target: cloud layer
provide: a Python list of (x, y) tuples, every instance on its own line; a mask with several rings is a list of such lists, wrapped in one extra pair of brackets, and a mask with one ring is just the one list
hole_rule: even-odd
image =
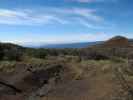
[(116, 2), (118, 0), (69, 0), (69, 2), (75, 2), (84, 3), (88, 3), (101, 2)]
[[(47, 44), (56, 43), (54, 44), (59, 43), (74, 43), (81, 42), (96, 41), (94, 40), (101, 41), (107, 39), (113, 36), (111, 35), (110, 35), (100, 32), (102, 33), (93, 33), (95, 34), (88, 33), (84, 34), (86, 33), (71, 33), (67, 34), (63, 35), (65, 34), (58, 35), (58, 38), (56, 35), (48, 36), (43, 36), (39, 34), (35, 33), (32, 33), (20, 35), (17, 38), (13, 37), (12, 38), (10, 37), (7, 41), (7, 38), (3, 39), (5, 38), (0, 37), (0, 38), (2, 41), (3, 42), (10, 42), (20, 44), (27, 44), (32, 43), (33, 45), (33, 43), (37, 44), (40, 43)], [(71, 34), (71, 37), (68, 38), (68, 36), (70, 36)], [(1, 32), (0, 35), (2, 34)], [(6, 35), (8, 35), (7, 33)], [(14, 35), (13, 33), (12, 35)]]
[(54, 23), (54, 21), (60, 23), (64, 23), (66, 22), (62, 20), (57, 17), (56, 17), (53, 15), (47, 14), (43, 13), (45, 14), (40, 14), (30, 10), (12, 10), (4, 9), (0, 9), (0, 24), (16, 25), (36, 25), (47, 24), (53, 21)]
[(93, 23), (99, 23), (103, 21), (103, 19), (102, 17), (97, 15), (96, 12), (96, 10), (87, 8), (76, 8), (76, 7), (74, 8), (43, 8), (43, 9), (38, 11), (36, 10), (31, 10), (27, 9), (23, 10), (19, 10), (13, 9), (14, 10), (4, 9), (0, 9), (0, 24), (13, 25), (37, 25), (54, 24), (71, 24), (75, 22), (73, 21), (77, 21), (78, 18), (79, 20), (79, 24), (89, 27), (88, 26), (87, 24), (91, 25)]

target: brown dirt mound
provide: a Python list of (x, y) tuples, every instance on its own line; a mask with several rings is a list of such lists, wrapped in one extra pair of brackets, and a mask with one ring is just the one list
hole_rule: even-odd
[(127, 38), (121, 36), (118, 36), (114, 37), (104, 43), (103, 46), (110, 47), (129, 47), (130, 45), (130, 44)]

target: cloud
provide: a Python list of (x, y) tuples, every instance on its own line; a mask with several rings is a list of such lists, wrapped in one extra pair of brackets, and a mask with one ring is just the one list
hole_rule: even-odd
[(104, 27), (101, 26), (102, 23), (104, 23), (104, 18), (96, 14), (98, 12), (94, 9), (82, 8), (80, 8), (74, 7), (76, 8), (66, 9), (60, 9), (56, 8), (54, 9), (55, 11), (56, 12), (60, 14), (68, 16), (69, 14), (70, 16), (73, 20), (68, 22), (76, 23), (77, 21), (77, 24), (81, 25), (87, 28), (94, 29), (102, 29), (106, 28), (103, 24)]
[(105, 40), (111, 37), (110, 35), (103, 33), (105, 32), (100, 32), (98, 33), (74, 33), (62, 34), (58, 35), (58, 37), (55, 35), (54, 34), (50, 36), (44, 36), (43, 38), (43, 36), (36, 33), (37, 34), (33, 33), (30, 33), (25, 36), (28, 38), (24, 38), (20, 37), (16, 40), (14, 42), (14, 39), (10, 40), (9, 41), (13, 43), (22, 44), (24, 45), (32, 43), (31, 44), (35, 43), (33, 44), (51, 44), (56, 43), (54, 44), (59, 43), (59, 44), (66, 43), (71, 43), (84, 42), (88, 42), (97, 41), (95, 40), (100, 41)]
[[(96, 27), (94, 28), (94, 23), (102, 23), (104, 20), (105, 19), (95, 13), (97, 13), (97, 11), (96, 10), (87, 8), (80, 8), (76, 7), (70, 8), (56, 8), (53, 7), (49, 8), (44, 8), (40, 10), (31, 9), (33, 10), (26, 9), (20, 10), (21, 9), (14, 10), (4, 9), (0, 9), (0, 24), (11, 25), (39, 25), (56, 24), (54, 25), (60, 24), (64, 25), (69, 24), (75, 24), (77, 21), (79, 25), (86, 26), (88, 27), (86, 28), (92, 28), (95, 29), (99, 27)], [(80, 20), (76, 20), (76, 22), (75, 23), (75, 19), (78, 19)]]
[(97, 12), (95, 10), (87, 9), (83, 9), (77, 8), (72, 11), (76, 12), (74, 13), (77, 14), (88, 19), (96, 21), (100, 21), (104, 19), (103, 18), (95, 14)]
[(77, 1), (75, 2), (85, 3), (89, 3), (95, 1), (93, 0), (68, 0), (72, 2), (73, 2)]
[(69, 0), (69, 2), (75, 2), (84, 3), (88, 3), (101, 2), (115, 2), (119, 0)]
[(97, 22), (105, 20), (103, 18), (95, 13), (97, 13), (97, 11), (96, 10), (87, 8), (82, 8), (74, 7), (72, 8), (61, 9), (59, 8), (54, 8), (54, 12), (55, 12), (59, 15), (71, 16), (69, 17), (73, 18), (74, 16), (74, 18), (78, 17), (89, 20)]
[(63, 20), (60, 18), (56, 16), (51, 14), (47, 14), (43, 13), (44, 14), (33, 12), (35, 11), (27, 10), (12, 10), (4, 9), (0, 9), (0, 24), (16, 25), (38, 25), (47, 24), (52, 22), (56, 22), (62, 24), (63, 24), (67, 23), (67, 21)]
[(77, 18), (77, 22), (78, 20), (80, 24), (87, 28), (94, 29), (103, 29), (106, 28), (99, 25), (90, 23), (83, 19), (79, 18)]

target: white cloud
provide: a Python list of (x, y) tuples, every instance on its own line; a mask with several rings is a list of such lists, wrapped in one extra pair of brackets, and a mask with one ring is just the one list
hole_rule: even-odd
[[(93, 28), (94, 30), (93, 25), (94, 25), (93, 22), (96, 23), (102, 23), (100, 22), (104, 21), (102, 17), (96, 14), (96, 10), (87, 8), (79, 8), (75, 7), (71, 8), (56, 8), (50, 7), (52, 8), (44, 8), (41, 10), (31, 10), (27, 9), (21, 10), (14, 10), (4, 9), (0, 9), (0, 24), (13, 25), (37, 25), (54, 24), (72, 24), (76, 23), (75, 20), (75, 19), (79, 18), (79, 19), (83, 20), (81, 21), (76, 20), (79, 24), (87, 26), (89, 28)], [(97, 28), (96, 26), (95, 28)]]
[(56, 22), (62, 24), (64, 24), (68, 22), (64, 20), (63, 21), (60, 17), (59, 19), (58, 17), (51, 14), (47, 14), (43, 13), (44, 14), (38, 13), (40, 12), (37, 13), (33, 11), (30, 11), (30, 12), (27, 10), (12, 10), (4, 9), (0, 9), (0, 24), (16, 25), (38, 25), (47, 24), (52, 22)]
[(68, 15), (72, 15), (76, 17), (80, 17), (88, 19), (94, 21), (102, 21), (103, 19), (101, 16), (97, 15), (96, 14), (97, 11), (93, 9), (85, 8), (80, 8), (74, 7), (72, 8), (61, 9), (59, 8), (54, 8), (53, 10), (60, 15), (60, 14), (70, 16)]
[(103, 20), (103, 18), (95, 14), (97, 12), (95, 10), (89, 9), (84, 9), (76, 8), (72, 10), (74, 11), (74, 13), (83, 17), (90, 20), (97, 21), (98, 21), (98, 22)]
[(94, 0), (73, 0), (71, 1), (76, 1), (82, 3), (88, 3), (96, 1)]
[(4, 9), (0, 9), (0, 16), (3, 17), (10, 17), (23, 16), (23, 17), (27, 16), (27, 14), (23, 12), (17, 12), (12, 10)]
[(54, 35), (50, 36), (45, 36), (44, 38), (41, 34), (41, 37), (39, 34), (35, 34), (33, 37), (33, 34), (27, 34), (26, 38), (25, 39), (23, 38), (22, 37), (17, 40), (14, 41), (14, 39), (8, 41), (10, 42), (20, 44), (25, 44), (29, 43), (40, 44), (38, 43), (42, 44), (40, 43), (47, 44), (51, 44), (56, 43), (54, 44), (59, 43), (59, 44), (66, 43), (70, 43), (85, 42), (100, 41), (105, 40), (110, 38), (112, 36), (108, 36), (110, 35), (103, 33), (105, 32), (100, 32), (102, 33), (85, 33), (87, 34), (83, 33), (69, 33), (64, 35), (62, 34), (63, 35), (58, 35), (58, 37)]
[(78, 20), (80, 24), (88, 28), (93, 29), (103, 29), (106, 28), (99, 25), (90, 23), (83, 19), (79, 18), (77, 18), (77, 22)]
[(119, 0), (69, 0), (69, 1), (82, 3), (86, 3), (99, 2), (115, 2)]

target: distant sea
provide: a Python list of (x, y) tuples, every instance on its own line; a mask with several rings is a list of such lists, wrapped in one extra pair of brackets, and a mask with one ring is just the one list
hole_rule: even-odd
[(102, 43), (102, 41), (97, 41), (99, 42), (89, 42), (75, 43), (71, 43), (57, 44), (49, 44), (43, 45), (45, 44), (33, 45), (34, 44), (28, 45), (23, 45), (26, 47), (39, 48), (55, 48), (59, 49), (68, 48), (83, 48), (88, 47), (93, 45)]

